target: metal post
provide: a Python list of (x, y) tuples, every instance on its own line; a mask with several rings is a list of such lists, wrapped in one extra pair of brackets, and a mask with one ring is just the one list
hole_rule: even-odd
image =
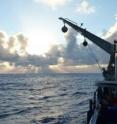
[(115, 58), (115, 81), (117, 81), (117, 41), (114, 41), (114, 46)]
[(117, 81), (117, 52), (115, 55), (115, 81)]

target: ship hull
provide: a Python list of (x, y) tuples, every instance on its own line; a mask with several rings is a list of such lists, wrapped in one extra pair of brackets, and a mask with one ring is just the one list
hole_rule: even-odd
[(95, 94), (94, 92), (94, 96), (92, 100), (90, 100), (89, 105), (89, 111), (87, 113), (87, 124), (117, 124), (117, 82), (115, 81), (102, 81), (97, 83), (97, 88)]

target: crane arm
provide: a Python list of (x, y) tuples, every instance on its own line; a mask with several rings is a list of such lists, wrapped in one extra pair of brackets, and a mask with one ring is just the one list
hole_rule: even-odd
[(62, 18), (60, 17), (59, 19), (63, 21), (65, 23), (66, 23), (78, 32), (80, 33), (88, 39), (90, 40), (104, 50), (108, 53), (111, 54), (113, 53), (113, 49), (114, 45), (113, 45), (107, 41), (91, 33), (85, 29), (81, 28), (82, 27), (77, 26), (77, 24), (68, 19)]

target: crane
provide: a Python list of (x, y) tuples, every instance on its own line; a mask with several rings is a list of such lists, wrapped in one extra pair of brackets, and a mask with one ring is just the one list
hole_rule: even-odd
[(64, 18), (60, 17), (59, 19), (63, 21), (64, 24), (63, 28), (62, 26), (62, 30), (64, 33), (67, 32), (68, 29), (65, 25), (66, 24), (67, 24), (82, 35), (94, 43), (110, 55), (110, 58), (108, 66), (106, 70), (104, 69), (106, 68), (101, 69), (103, 70), (103, 75), (106, 81), (107, 80), (115, 80), (115, 75), (114, 77), (115, 73), (115, 45), (114, 45), (103, 39), (90, 32), (83, 28), (79, 26), (74, 22), (66, 18)]

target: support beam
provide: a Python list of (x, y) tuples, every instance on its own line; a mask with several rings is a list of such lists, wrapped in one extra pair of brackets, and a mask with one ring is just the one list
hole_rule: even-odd
[(82, 35), (97, 45), (105, 51), (111, 55), (114, 51), (113, 52), (114, 46), (115, 45), (113, 45), (107, 41), (97, 36), (92, 33), (91, 33), (85, 29), (81, 28), (82, 27), (77, 26), (77, 24), (68, 19), (60, 18), (59, 19), (61, 20), (65, 23), (72, 27), (74, 29)]

